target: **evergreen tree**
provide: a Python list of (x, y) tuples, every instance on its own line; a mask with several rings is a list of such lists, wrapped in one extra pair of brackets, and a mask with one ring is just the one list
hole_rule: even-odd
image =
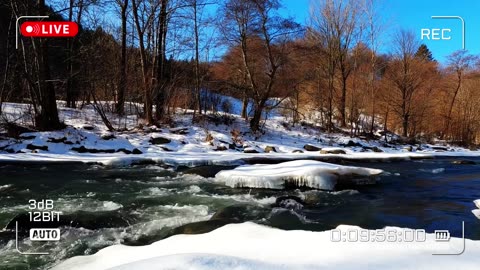
[(425, 44), (421, 44), (418, 49), (416, 53), (415, 52), (415, 57), (420, 59), (423, 60), (431, 62), (435, 61), (430, 50), (429, 49)]

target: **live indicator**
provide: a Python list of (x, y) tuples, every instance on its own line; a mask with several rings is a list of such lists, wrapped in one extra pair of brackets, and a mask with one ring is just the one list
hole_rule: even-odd
[(78, 33), (78, 25), (74, 22), (52, 22), (46, 21), (44, 22), (25, 22), (21, 25), (20, 29), (23, 36), (28, 37), (75, 37)]

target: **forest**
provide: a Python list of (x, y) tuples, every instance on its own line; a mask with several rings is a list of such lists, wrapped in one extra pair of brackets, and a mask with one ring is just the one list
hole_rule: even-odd
[[(28, 115), (21, 121), (14, 121), (0, 114), (1, 125), (8, 129), (23, 129), (45, 131), (62, 129), (65, 125), (59, 117), (58, 106), (81, 109), (88, 104), (93, 105), (110, 132), (122, 128), (111, 123), (108, 116), (115, 114), (121, 117), (132, 111), (142, 119), (141, 125), (172, 125), (172, 117), (180, 111), (191, 113), (193, 123), (204, 121), (207, 115), (220, 111), (228, 113), (232, 105), (215, 99), (219, 95), (234, 97), (242, 101), (241, 117), (247, 121), (252, 133), (261, 134), (265, 120), (272, 109), (279, 109), (291, 125), (311, 124), (319, 127), (325, 132), (346, 132), (351, 136), (379, 137), (388, 133), (399, 134), (405, 142), (441, 140), (466, 147), (478, 145), (480, 137), (480, 65), (477, 57), (464, 50), (453, 52), (444, 64), (437, 62), (427, 46), (421, 43), (416, 32), (410, 29), (394, 29), (394, 34), (386, 39), (385, 32), (389, 25), (379, 17), (379, 0), (324, 0), (311, 2), (309, 17), (306, 22), (298, 22), (281, 12), (281, 2), (276, 0), (121, 0), (8, 0), (0, 2), (0, 111), (4, 103), (29, 103)], [(79, 34), (73, 38), (34, 38), (20, 37), (16, 48), (16, 19), (23, 15), (46, 15), (50, 21), (75, 21), (79, 26)], [(388, 53), (380, 49), (387, 43)]]

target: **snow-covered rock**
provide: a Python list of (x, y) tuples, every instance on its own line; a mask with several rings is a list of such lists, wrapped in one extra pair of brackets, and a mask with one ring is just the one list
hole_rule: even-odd
[(480, 218), (480, 203), (480, 199), (476, 199), (478, 200), (473, 201), (477, 208), (479, 208), (479, 209), (476, 209), (472, 210), (472, 212), (479, 220)]
[(375, 169), (359, 167), (345, 166), (310, 160), (297, 160), (271, 165), (244, 165), (231, 170), (220, 171), (215, 177), (217, 181), (225, 182), (226, 186), (237, 187), (266, 188), (273, 189), (283, 189), (286, 184), (298, 187), (306, 186), (308, 187), (327, 190), (333, 190), (338, 182), (344, 180), (348, 180), (358, 184), (375, 183), (375, 177), (383, 172), (381, 169)]
[(472, 210), (472, 212), (479, 220), (480, 218), (480, 209), (476, 209)]
[[(321, 232), (301, 231), (285, 231), (247, 222), (247, 223), (227, 225), (209, 233), (194, 235), (177, 235), (154, 243), (150, 245), (137, 247), (120, 245), (111, 246), (103, 249), (91, 256), (79, 256), (69, 259), (53, 268), (52, 270), (124, 270), (128, 269), (145, 270), (175, 269), (180, 270), (193, 269), (206, 270), (229, 269), (245, 270), (288, 269), (298, 270), (315, 269), (379, 269), (383, 270), (408, 269), (456, 269), (469, 270), (478, 269), (478, 255), (480, 251), (480, 241), (465, 240), (467, 248), (461, 256), (432, 256), (433, 253), (458, 253), (463, 248), (463, 240), (459, 238), (451, 238), (449, 242), (436, 242), (434, 234), (426, 234), (426, 240), (406, 243), (399, 241), (388, 241), (376, 242), (372, 241), (336, 242), (331, 240), (333, 230)], [(354, 226), (339, 225), (336, 230), (359, 232), (361, 228)], [(395, 235), (403, 235), (407, 229), (388, 227), (384, 230), (395, 231)], [(375, 234), (375, 230), (365, 230), (368, 235)]]
[(322, 148), (309, 144), (305, 144), (303, 148), (307, 151), (320, 151), (321, 149)]

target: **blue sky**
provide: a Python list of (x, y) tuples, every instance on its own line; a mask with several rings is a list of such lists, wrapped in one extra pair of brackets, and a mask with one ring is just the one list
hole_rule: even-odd
[[(431, 16), (461, 16), (465, 21), (465, 33), (466, 49), (473, 54), (480, 54), (480, 0), (405, 0), (376, 0), (383, 21), (385, 25), (382, 41), (381, 52), (387, 54), (390, 50), (389, 46), (393, 33), (399, 29), (405, 29), (414, 31), (421, 39), (421, 28), (447, 28), (451, 29), (451, 40), (420, 40), (421, 42), (426, 44), (432, 52), (435, 59), (441, 63), (445, 63), (446, 57), (453, 52), (462, 48), (462, 30), (460, 20), (454, 19), (432, 19)], [(309, 5), (311, 0), (280, 0), (284, 6), (282, 13), (289, 16), (294, 17), (297, 22), (304, 24), (307, 22), (309, 14)]]
[[(465, 34), (466, 48), (471, 54), (480, 55), (480, 0), (374, 0), (384, 25), (383, 35), (382, 33), (380, 53), (389, 53), (391, 50), (391, 42), (394, 33), (400, 29), (405, 29), (413, 31), (417, 34), (418, 39), (421, 39), (421, 28), (446, 28), (451, 29), (451, 40), (447, 41), (443, 40), (420, 40), (422, 43), (426, 44), (432, 52), (434, 58), (441, 63), (445, 64), (447, 56), (457, 50), (462, 49), (462, 30), (460, 20), (454, 19), (432, 19), (431, 16), (461, 16), (465, 21)], [(299, 23), (306, 25), (308, 22), (310, 1), (323, 1), (321, 0), (280, 0), (283, 6), (281, 10), (281, 15), (293, 17)], [(217, 48), (208, 52), (212, 59), (222, 56), (226, 48)], [(106, 17), (117, 20), (118, 14), (116, 13)], [(215, 16), (216, 8), (210, 9), (211, 15)]]

